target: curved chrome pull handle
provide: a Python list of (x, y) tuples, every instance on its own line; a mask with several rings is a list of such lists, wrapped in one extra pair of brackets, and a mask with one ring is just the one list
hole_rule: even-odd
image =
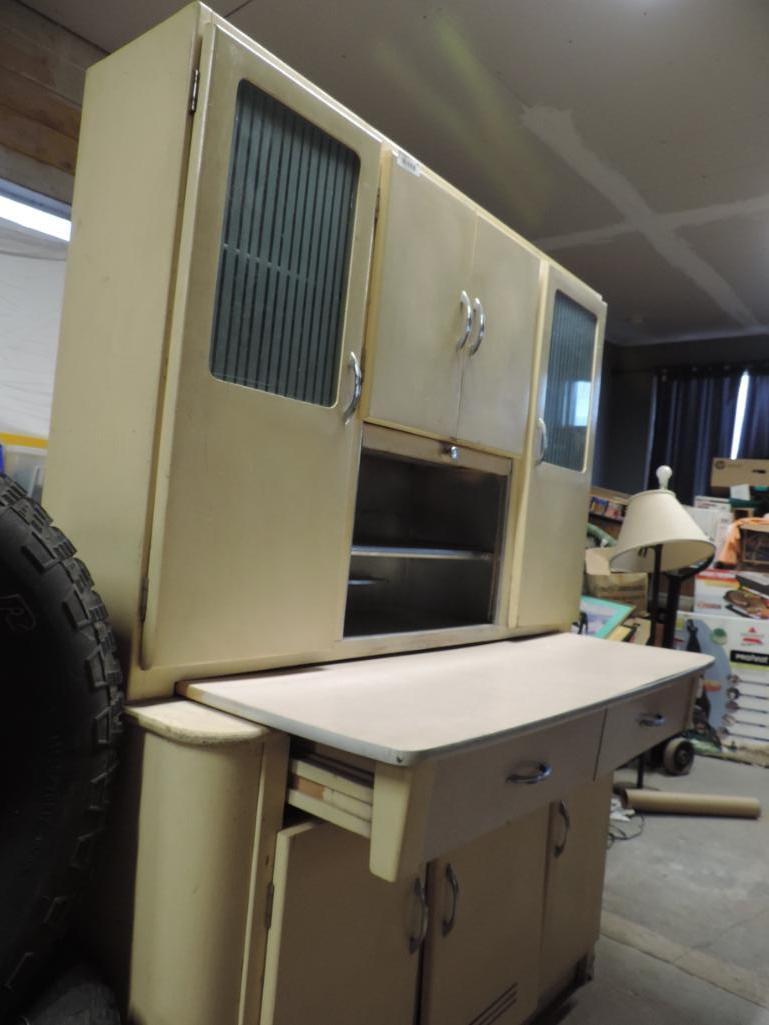
[(476, 297), (473, 302), (473, 311), (478, 313), (478, 331), (476, 339), (469, 349), (470, 356), (474, 355), (478, 350), (484, 338), (486, 330), (486, 317), (484, 308), (480, 300)]
[(467, 292), (463, 290), (460, 295), (460, 307), (464, 310), (465, 322), (464, 330), (456, 345), (457, 350), (463, 349), (471, 333), (473, 322), (473, 309)]
[(571, 826), (571, 822), (567, 804), (564, 800), (559, 800), (557, 808), (559, 815), (563, 818), (564, 824), (564, 835), (562, 843), (554, 845), (554, 858), (559, 858), (565, 851), (567, 844)]
[(642, 714), (638, 720), (639, 725), (651, 728), (656, 728), (664, 726), (667, 720), (665, 715), (658, 713), (656, 714)]
[(426, 937), (429, 923), (429, 907), (427, 901), (425, 886), (421, 878), (417, 877), (414, 883), (414, 893), (420, 906), (420, 920), (418, 932), (416, 934), (409, 937), (409, 951), (412, 955), (420, 948)]
[(547, 763), (541, 762), (536, 764), (534, 771), (529, 773), (524, 772), (514, 773), (508, 776), (506, 781), (511, 783), (528, 785), (540, 783), (547, 779), (552, 773), (552, 766)]
[(352, 369), (354, 377), (353, 392), (350, 402), (344, 411), (343, 417), (345, 425), (351, 420), (358, 406), (360, 400), (362, 389), (362, 372), (360, 363), (355, 353), (351, 351), (348, 357), (348, 367)]
[(446, 878), (451, 889), (452, 897), (452, 903), (449, 915), (443, 919), (441, 927), (443, 936), (447, 936), (451, 931), (455, 924), (460, 888), (458, 878), (452, 865), (447, 862), (446, 869)]
[(547, 427), (545, 420), (541, 417), (537, 417), (537, 424), (539, 435), (539, 450), (536, 459), (536, 465), (541, 464), (545, 459), (548, 444)]

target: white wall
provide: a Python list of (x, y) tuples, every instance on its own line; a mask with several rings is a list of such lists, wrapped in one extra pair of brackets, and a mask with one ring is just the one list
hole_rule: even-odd
[(0, 431), (44, 437), (48, 435), (67, 249), (65, 243), (0, 222)]

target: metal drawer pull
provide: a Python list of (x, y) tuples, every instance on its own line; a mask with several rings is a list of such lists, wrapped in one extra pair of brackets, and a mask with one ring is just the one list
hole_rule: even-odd
[(563, 800), (558, 801), (558, 812), (563, 819), (565, 828), (563, 842), (554, 846), (554, 857), (559, 858), (564, 852), (567, 845), (571, 824), (567, 803)]
[(536, 768), (534, 772), (528, 773), (513, 773), (507, 777), (507, 782), (518, 784), (526, 784), (528, 785), (540, 783), (547, 779), (552, 774), (552, 766), (546, 763), (542, 762), (536, 764)]
[(459, 882), (456, 873), (452, 865), (449, 862), (446, 866), (446, 878), (452, 891), (452, 902), (450, 914), (442, 920), (442, 932), (443, 936), (447, 936), (453, 928), (455, 923), (460, 889)]
[(351, 351), (348, 357), (348, 366), (352, 369), (354, 377), (353, 394), (349, 404), (344, 411), (344, 424), (348, 423), (352, 418), (358, 406), (360, 400), (362, 389), (362, 373), (359, 361), (355, 353)]
[(476, 340), (469, 348), (469, 354), (472, 356), (478, 351), (485, 335), (486, 329), (486, 317), (484, 308), (479, 298), (476, 297), (474, 301), (474, 308), (478, 313), (478, 332)]
[(641, 726), (653, 728), (664, 726), (667, 720), (665, 715), (660, 713), (654, 714), (645, 713), (639, 717), (638, 721)]
[(547, 426), (545, 420), (541, 417), (537, 417), (537, 424), (539, 435), (539, 450), (536, 459), (536, 464), (539, 465), (544, 461), (547, 451), (548, 443)]
[(464, 332), (457, 343), (457, 350), (463, 349), (471, 333), (473, 321), (473, 312), (468, 293), (464, 289), (460, 295), (460, 307), (464, 310), (465, 322)]
[(414, 893), (419, 903), (420, 909), (420, 921), (418, 933), (409, 937), (409, 951), (412, 955), (420, 948), (426, 937), (429, 923), (429, 910), (424, 883), (418, 876), (414, 884)]

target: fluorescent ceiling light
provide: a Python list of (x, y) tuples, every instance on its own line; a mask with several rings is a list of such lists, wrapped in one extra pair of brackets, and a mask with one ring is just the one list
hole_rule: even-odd
[(743, 430), (749, 384), (750, 380), (748, 372), (744, 371), (741, 377), (738, 393), (730, 456), (732, 460), (737, 459), (741, 441)]
[(46, 212), (28, 204), (0, 195), (0, 218), (44, 234), (66, 241), (70, 239), (71, 224), (68, 219)]

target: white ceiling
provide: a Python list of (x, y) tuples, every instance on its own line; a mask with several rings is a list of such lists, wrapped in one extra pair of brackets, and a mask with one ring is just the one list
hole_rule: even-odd
[[(329, 0), (312, 3), (307, 0), (216, 0), (211, 6), (467, 192), (598, 289), (609, 302), (609, 338), (620, 343), (765, 334), (769, 322), (769, 4), (764, 0)], [(106, 50), (115, 49), (183, 5), (176, 0), (26, 0), (26, 4)]]

